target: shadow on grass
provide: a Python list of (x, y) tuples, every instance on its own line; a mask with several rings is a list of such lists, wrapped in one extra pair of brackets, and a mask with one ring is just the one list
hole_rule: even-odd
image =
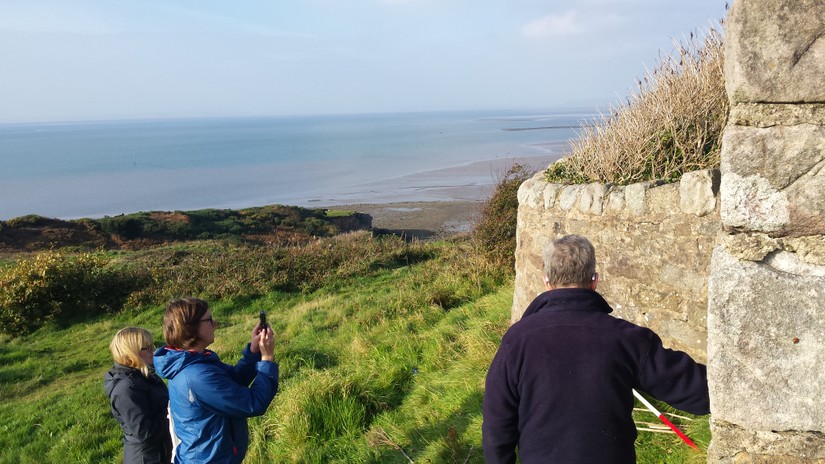
[[(405, 455), (416, 462), (460, 463), (485, 463), (483, 453), (479, 443), (473, 443), (471, 439), (467, 438), (469, 427), (481, 412), (483, 397), (483, 391), (478, 389), (465, 399), (457, 410), (442, 420), (429, 426), (415, 429), (407, 433), (406, 442), (411, 444), (410, 449), (385, 446), (378, 455), (374, 462), (387, 463), (407, 463), (411, 462)], [(439, 443), (435, 456), (427, 452), (428, 448), (435, 446)]]
[(407, 242), (411, 242), (415, 240), (426, 240), (435, 238), (438, 235), (434, 231), (422, 229), (386, 229), (379, 228), (373, 229), (373, 233), (377, 236), (393, 235), (401, 238)]

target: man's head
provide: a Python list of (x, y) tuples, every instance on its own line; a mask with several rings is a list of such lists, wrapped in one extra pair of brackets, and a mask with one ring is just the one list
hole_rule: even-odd
[(567, 235), (555, 240), (551, 245), (546, 247), (543, 254), (545, 281), (548, 289), (567, 287), (589, 288), (594, 290), (599, 277), (595, 271), (596, 264), (595, 249), (588, 239), (579, 235)]

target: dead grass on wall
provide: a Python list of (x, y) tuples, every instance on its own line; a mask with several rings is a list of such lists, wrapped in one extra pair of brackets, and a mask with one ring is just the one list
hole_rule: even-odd
[(597, 123), (584, 129), (573, 143), (570, 156), (550, 166), (547, 171), (547, 180), (556, 183), (585, 183), (598, 182), (622, 185), (651, 180), (677, 181), (684, 172), (719, 166), (721, 135), (727, 121), (729, 105), (724, 85), (724, 73), (723, 36), (714, 26), (699, 35), (691, 34), (686, 43), (676, 43), (676, 52), (670, 55), (661, 54), (659, 65), (638, 81), (638, 93), (631, 94), (624, 104), (612, 108), (609, 115), (601, 115)]

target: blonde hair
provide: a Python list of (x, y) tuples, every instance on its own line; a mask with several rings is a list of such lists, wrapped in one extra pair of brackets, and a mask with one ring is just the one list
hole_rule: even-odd
[(139, 355), (141, 349), (148, 347), (152, 347), (154, 342), (151, 333), (145, 329), (133, 327), (127, 327), (117, 332), (111, 342), (109, 347), (115, 362), (124, 366), (138, 369), (142, 372), (144, 376), (148, 377), (150, 372), (150, 367)]

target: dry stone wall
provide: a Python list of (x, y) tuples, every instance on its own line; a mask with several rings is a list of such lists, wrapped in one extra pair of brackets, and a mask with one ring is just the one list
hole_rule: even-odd
[(712, 251), (720, 225), (718, 193), (720, 177), (717, 170), (704, 170), (686, 174), (679, 183), (662, 185), (652, 182), (621, 186), (600, 184), (562, 185), (545, 182), (542, 172), (523, 183), (519, 190), (515, 291), (511, 320), (517, 321), (531, 300), (544, 289), (541, 253), (544, 247), (557, 237), (573, 233), (587, 236), (596, 248), (597, 270), (600, 274), (599, 291), (614, 308), (614, 315), (655, 330), (670, 347), (686, 351), (703, 362), (706, 358), (707, 285)]
[(726, 35), (726, 86), (731, 102), (731, 116), (723, 137), (721, 172), (721, 217), (723, 230), (713, 256), (709, 286), (708, 349), (713, 437), (707, 461), (723, 463), (825, 463), (825, 238), (825, 62), (825, 3), (821, 0), (735, 0), (728, 17)]

